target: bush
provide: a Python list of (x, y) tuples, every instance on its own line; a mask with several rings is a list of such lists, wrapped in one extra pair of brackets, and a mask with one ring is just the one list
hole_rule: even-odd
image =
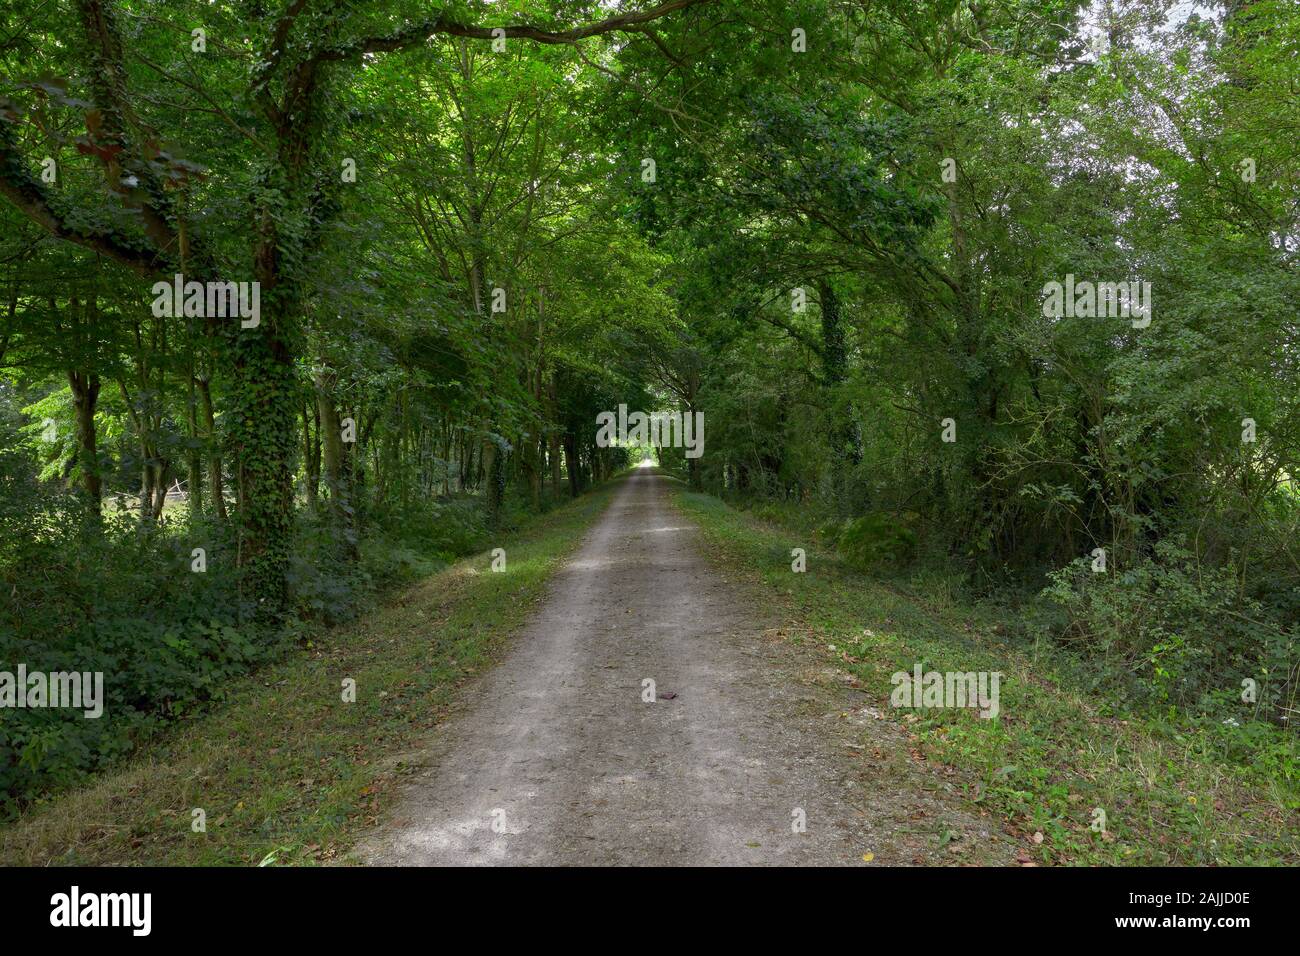
[(1206, 566), (1181, 542), (1166, 540), (1156, 545), (1153, 554), (1117, 567), (1114, 562), (1104, 573), (1092, 571), (1090, 559), (1080, 559), (1049, 575), (1051, 583), (1042, 594), (1069, 614), (1061, 639), (1114, 668), (1134, 675), (1142, 692), (1152, 701), (1205, 710), (1224, 697), (1240, 701), (1243, 679), (1256, 681), (1259, 712), (1273, 714), (1285, 694), (1297, 636), (1294, 627), (1286, 628), (1269, 608), (1243, 594), (1234, 564)]
[[(0, 606), (0, 669), (13, 673), (21, 662), (29, 672), (101, 672), (104, 676), (104, 715), (88, 720), (79, 710), (42, 708), (6, 711), (0, 731), (0, 805), (62, 787), (125, 753), (160, 720), (179, 718), (224, 694), (231, 681), (276, 652), (278, 643), (245, 623), (232, 566), (232, 548), (213, 530), (198, 526), (187, 531), (141, 526), (132, 514), (108, 514), (101, 529), (86, 522), (74, 500), (33, 498), (27, 501), (29, 526), (41, 532), (9, 541), (0, 570), (0, 586), (7, 598)], [(208, 569), (202, 574), (190, 570), (193, 546), (205, 547)]]
[[(463, 497), (423, 505), (419, 507), (388, 512), (376, 521), (372, 534), (422, 555), (440, 557), (444, 560), (474, 553), (487, 545), (488, 533), (481, 498)], [(503, 523), (513, 523), (521, 520), (522, 505), (512, 488), (503, 505)]]
[(908, 515), (899, 516), (886, 512), (872, 512), (845, 522), (836, 538), (838, 548), (849, 564), (862, 570), (869, 570), (883, 565), (896, 566), (909, 562), (915, 553), (917, 537), (911, 526), (914, 518)]

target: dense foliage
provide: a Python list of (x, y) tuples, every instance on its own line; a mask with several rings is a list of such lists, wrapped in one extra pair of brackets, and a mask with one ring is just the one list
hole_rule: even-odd
[[(1023, 602), (1023, 621), (1120, 679), (1136, 703), (1211, 711), (1255, 680), (1254, 719), (1280, 725), (1295, 705), (1300, 599), (1300, 462), (1300, 165), (1299, 10), (1288, 0), (1192, 5), (1165, 0), (672, 0), (668, 2), (362, 3), (303, 0), (12, 0), (0, 19), (0, 613), (0, 669), (104, 671), (108, 716), (98, 722), (50, 710), (0, 711), (0, 794), (31, 799), (123, 753), (157, 721), (184, 716), (320, 622), (349, 617), (371, 590), (488, 545), (499, 530), (614, 473), (635, 455), (597, 442), (596, 415), (619, 408), (703, 413), (704, 456), (660, 448), (660, 461), (696, 487), (745, 500), (793, 503), (862, 569), (885, 574), (922, 564), (954, 570), (971, 590)], [(1150, 320), (1045, 312), (1046, 288), (1069, 281), (1150, 284)], [(257, 317), (159, 307), (155, 282), (258, 283)]]

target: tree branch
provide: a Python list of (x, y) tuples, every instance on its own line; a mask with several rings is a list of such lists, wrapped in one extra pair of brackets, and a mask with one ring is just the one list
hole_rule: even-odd
[(584, 39), (611, 32), (645, 32), (639, 27), (674, 12), (707, 3), (712, 0), (670, 0), (645, 11), (623, 14), (592, 24), (563, 31), (549, 31), (530, 25), (488, 27), (465, 24), (450, 20), (442, 15), (419, 23), (407, 25), (386, 36), (364, 38), (344, 45), (320, 50), (310, 59), (317, 62), (346, 60), (368, 52), (384, 52), (397, 50), (422, 43), (439, 34), (491, 40), (499, 37), (525, 39), (544, 44), (571, 44)]
[(16, 208), (39, 226), (55, 237), (78, 244), (112, 258), (144, 276), (154, 275), (167, 265), (167, 259), (145, 242), (123, 234), (71, 228), (52, 206), (47, 192), (28, 172), (25, 164), (14, 143), (12, 132), (7, 122), (0, 120), (0, 192), (10, 200)]

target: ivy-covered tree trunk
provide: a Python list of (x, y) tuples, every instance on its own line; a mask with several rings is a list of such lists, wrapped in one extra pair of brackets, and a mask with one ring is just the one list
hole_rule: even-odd
[[(260, 210), (260, 236), (253, 263), (255, 280), (261, 285), (258, 324), (246, 329), (240, 321), (226, 327), (232, 370), (228, 434), (235, 457), (239, 500), (238, 555), (244, 597), (254, 602), (256, 619), (272, 627), (281, 623), (288, 605), (288, 569), (293, 530), (293, 464), (296, 447), (296, 418), (301, 389), (294, 364), (297, 302), (290, 284), (282, 281), (283, 238), (277, 218), (282, 212), (270, 198)], [(267, 196), (277, 196), (276, 190), (266, 188)]]
[(243, 573), (244, 596), (254, 601), (257, 619), (272, 625), (280, 622), (288, 603), (287, 575), (293, 527), (292, 473), (290, 466), (294, 454), (295, 410), (299, 390), (291, 352), (278, 328), (277, 317), (263, 315), (259, 327), (237, 330), (234, 341), (229, 433), (235, 454), (239, 507), (238, 561)]

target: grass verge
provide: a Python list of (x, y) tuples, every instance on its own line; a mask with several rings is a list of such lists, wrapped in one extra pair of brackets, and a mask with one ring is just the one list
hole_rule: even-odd
[[(305, 650), (242, 681), (225, 702), (200, 717), (164, 731), (123, 767), (104, 773), (91, 784), (36, 807), (0, 831), (0, 865), (220, 865), (309, 864), (334, 860), (346, 852), (362, 829), (376, 821), (383, 799), (405, 768), (399, 758), (437, 725), (458, 686), (495, 660), (539, 600), (550, 575), (603, 510), (618, 483), (611, 483), (540, 518), (500, 544), (506, 551), (506, 572), (492, 574), (488, 554), (472, 556), (394, 595), (372, 614), (314, 637)], [(356, 680), (356, 703), (342, 702), (344, 678)], [(195, 810), (203, 810), (206, 831), (194, 832)]]
[[(1033, 851), (1022, 851), (1020, 863), (1118, 865), (1293, 865), (1300, 861), (1300, 798), (1295, 735), (1271, 731), (1253, 747), (1231, 753), (1217, 726), (1182, 718), (1134, 714), (1080, 679), (1078, 666), (1056, 648), (1010, 641), (1006, 608), (967, 605), (941, 582), (879, 580), (850, 570), (831, 549), (818, 549), (809, 538), (736, 511), (713, 497), (676, 489), (678, 505), (699, 524), (711, 559), (754, 585), (757, 596), (786, 621), (791, 640), (814, 643), (832, 664), (850, 673), (884, 713), (905, 724), (924, 757), (971, 772), (969, 799), (1001, 815)], [(966, 709), (891, 709), (891, 675), (919, 663), (924, 671), (1002, 671), (1000, 716), (985, 720)], [(807, 550), (807, 572), (798, 575), (790, 570), (793, 546)]]

